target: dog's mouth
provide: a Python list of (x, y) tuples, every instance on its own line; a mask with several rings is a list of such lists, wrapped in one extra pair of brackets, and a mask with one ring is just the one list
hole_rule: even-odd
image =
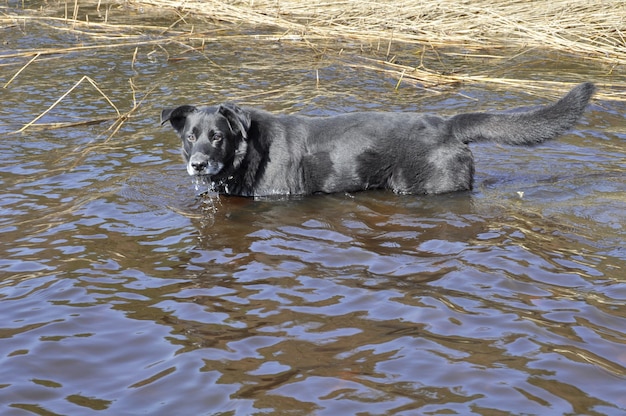
[(221, 171), (224, 165), (222, 162), (217, 161), (209, 160), (206, 155), (195, 153), (189, 160), (187, 164), (187, 171), (190, 176), (211, 176), (215, 175)]

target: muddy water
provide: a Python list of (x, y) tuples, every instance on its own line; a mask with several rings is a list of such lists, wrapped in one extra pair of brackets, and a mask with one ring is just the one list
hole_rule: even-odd
[[(322, 53), (301, 42), (233, 37), (233, 32), (191, 21), (208, 39), (200, 50), (198, 42), (150, 30), (127, 29), (122, 37), (108, 29), (77, 27), (47, 20), (4, 21), (0, 82), (4, 85), (31, 57), (9, 57), (20, 50), (108, 44), (122, 46), (41, 55), (2, 91), (0, 158), (1, 207), (0, 226), (0, 412), (4, 415), (163, 414), (249, 415), (254, 414), (342, 415), (355, 414), (622, 414), (626, 409), (626, 263), (625, 104), (596, 101), (577, 129), (559, 140), (533, 149), (474, 146), (477, 163), (476, 188), (473, 192), (425, 198), (373, 192), (258, 201), (239, 198), (199, 198), (182, 165), (173, 133), (157, 123), (161, 107), (187, 103), (215, 103), (230, 99), (276, 111), (328, 114), (368, 109), (449, 113), (547, 103), (546, 98), (478, 85), (427, 91), (407, 82), (396, 91), (397, 78), (353, 64), (365, 53), (355, 45), (341, 53)], [(115, 134), (107, 130), (113, 121), (11, 134), (46, 110), (85, 75), (123, 112), (142, 102)], [(117, 116), (114, 108), (85, 80), (38, 123), (69, 123)], [(603, 82), (606, 68), (548, 55), (509, 63), (509, 69), (546, 74), (549, 79)], [(146, 10), (110, 8), (110, 16), (167, 27), (178, 18), (173, 12), (152, 16)], [(63, 10), (26, 11), (3, 6), (5, 13), (63, 16)], [(398, 51), (408, 63), (417, 57), (410, 46)], [(463, 68), (467, 61), (445, 62)]]

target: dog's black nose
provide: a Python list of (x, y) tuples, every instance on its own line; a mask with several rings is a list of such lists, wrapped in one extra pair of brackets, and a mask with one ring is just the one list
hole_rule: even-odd
[(206, 168), (207, 166), (207, 162), (205, 161), (200, 161), (196, 162), (191, 162), (191, 164), (192, 168), (198, 172), (200, 172)]

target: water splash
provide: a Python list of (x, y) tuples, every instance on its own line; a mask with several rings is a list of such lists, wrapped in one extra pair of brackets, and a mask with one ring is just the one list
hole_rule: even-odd
[(204, 177), (198, 176), (194, 176), (191, 180), (197, 194), (197, 198), (201, 200), (201, 208), (203, 212), (213, 214), (217, 212), (219, 206), (221, 206), (221, 200), (215, 186), (215, 182), (208, 182)]

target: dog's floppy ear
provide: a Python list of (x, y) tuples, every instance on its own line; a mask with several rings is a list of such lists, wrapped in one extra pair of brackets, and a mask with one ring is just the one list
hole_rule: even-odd
[(197, 111), (196, 107), (189, 105), (185, 105), (172, 109), (173, 108), (164, 109), (161, 113), (161, 125), (169, 121), (174, 129), (179, 133), (184, 127), (187, 116), (191, 113)]
[(251, 125), (250, 113), (231, 103), (225, 103), (220, 105), (217, 111), (225, 117), (230, 125), (231, 129), (234, 133), (239, 133), (244, 139), (248, 139), (248, 131)]

